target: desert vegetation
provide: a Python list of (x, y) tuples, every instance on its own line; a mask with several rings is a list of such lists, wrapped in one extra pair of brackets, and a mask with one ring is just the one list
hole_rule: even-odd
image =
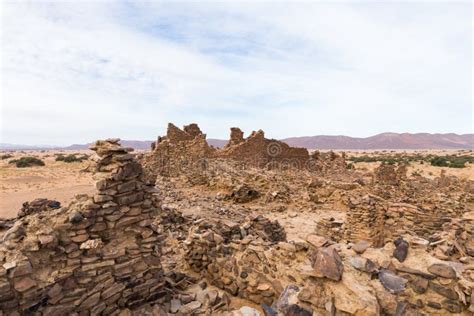
[(1, 156), (0, 154), (0, 159), (3, 160), (9, 159), (13, 157), (15, 157), (11, 154), (2, 154)]
[(90, 157), (89, 156), (84, 154), (82, 155), (76, 154), (78, 153), (73, 153), (75, 154), (70, 154), (66, 155), (62, 154), (58, 154), (55, 159), (55, 161), (61, 161), (67, 163), (77, 162), (81, 162), (86, 160)]
[(411, 162), (428, 163), (434, 166), (440, 167), (461, 168), (466, 167), (466, 164), (474, 164), (474, 156), (465, 154), (438, 155), (414, 153), (412, 154), (401, 153), (395, 154), (379, 154), (375, 153), (370, 155), (365, 154), (358, 156), (352, 156), (348, 158), (348, 160), (355, 163), (364, 162), (380, 162), (390, 164), (410, 163)]
[(36, 157), (30, 156), (26, 156), (18, 159), (14, 159), (9, 161), (10, 164), (14, 164), (17, 168), (23, 168), (37, 166), (45, 166), (45, 165), (44, 161)]

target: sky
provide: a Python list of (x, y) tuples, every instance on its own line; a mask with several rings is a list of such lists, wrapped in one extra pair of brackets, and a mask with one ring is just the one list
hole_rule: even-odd
[(1, 122), (0, 143), (65, 145), (109, 137), (138, 140), (151, 140), (165, 133), (168, 121), (180, 125), (197, 122), (208, 137), (228, 139), (229, 127), (238, 126), (248, 135), (252, 130), (263, 129), (270, 138), (318, 135), (342, 135), (365, 137), (385, 132), (473, 133), (473, 7), (471, 2), (437, 1), (343, 1), (307, 2), (263, 1), (189, 2), (91, 1), (1, 1)]

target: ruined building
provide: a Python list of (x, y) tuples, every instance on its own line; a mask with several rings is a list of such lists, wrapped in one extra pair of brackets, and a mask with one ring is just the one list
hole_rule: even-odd
[[(240, 305), (253, 302), (269, 315), (445, 315), (449, 313), (466, 316), (474, 313), (474, 290), (472, 260), (474, 253), (472, 198), (467, 192), (448, 198), (441, 193), (434, 196), (415, 190), (413, 195), (419, 203), (408, 204), (404, 193), (390, 195), (388, 200), (371, 193), (370, 188), (358, 182), (330, 181), (329, 177), (313, 177), (309, 183), (304, 177), (314, 174), (297, 171), (290, 173), (267, 170), (218, 170), (217, 174), (227, 173), (225, 179), (235, 184), (241, 176), (254, 181), (233, 191), (233, 201), (222, 203), (215, 193), (207, 196), (204, 186), (182, 199), (182, 192), (172, 188), (166, 197), (167, 186), (147, 185), (140, 161), (126, 148), (120, 146), (117, 139), (96, 142), (92, 147), (99, 157), (96, 164), (97, 190), (93, 196), (80, 195), (66, 208), (53, 201), (40, 199), (24, 204), (19, 217), (3, 224), (10, 228), (3, 233), (0, 248), (0, 315), (143, 315), (141, 308), (152, 303), (156, 315), (242, 315), (229, 310), (230, 297), (237, 297)], [(171, 126), (168, 135), (157, 142), (152, 155), (162, 155), (170, 168), (190, 168), (181, 164), (184, 160), (205, 157), (226, 161), (233, 160), (234, 155), (223, 156), (239, 146), (249, 146), (239, 130), (233, 129), (230, 144), (221, 150), (209, 147), (197, 125), (189, 125), (182, 130)], [(316, 224), (319, 234), (309, 234), (303, 239), (292, 236), (278, 221), (267, 219), (263, 207), (272, 203), (305, 202), (304, 195), (309, 197), (307, 206), (325, 202), (329, 209), (321, 209), (325, 216)], [(257, 216), (239, 205), (253, 186), (269, 184), (269, 194), (251, 194), (252, 201), (260, 200)], [(408, 188), (402, 177), (396, 183), (382, 184), (385, 190)], [(181, 188), (188, 189), (184, 177), (166, 178)], [(188, 216), (179, 212), (198, 205), (198, 212)], [(335, 198), (348, 205), (342, 210), (332, 207)], [(258, 136), (248, 143), (266, 144), (267, 140)], [(198, 293), (189, 293), (187, 286), (198, 288)], [(177, 203), (175, 210), (166, 202)], [(206, 208), (216, 213), (205, 215)], [(179, 283), (179, 293), (172, 290)], [(258, 158), (266, 156), (257, 151)], [(196, 191), (204, 195), (201, 200)]]
[(329, 169), (333, 166), (340, 170), (345, 170), (345, 158), (331, 152), (329, 155), (324, 155), (325, 159), (318, 153), (310, 155), (307, 149), (292, 147), (283, 142), (273, 139), (267, 139), (262, 130), (252, 132), (247, 138), (243, 137), (244, 133), (240, 129), (235, 127), (231, 128), (230, 140), (221, 150), (210, 146), (206, 140), (206, 135), (202, 133), (197, 124), (186, 125), (182, 130), (170, 123), (167, 130), (167, 135), (159, 138), (152, 146), (152, 152), (143, 156), (143, 162), (146, 173), (152, 179), (158, 175), (175, 176), (186, 170), (204, 167), (206, 160), (219, 158), (232, 160), (240, 162), (247, 166), (262, 168), (271, 168), (285, 169), (292, 168), (314, 172)]

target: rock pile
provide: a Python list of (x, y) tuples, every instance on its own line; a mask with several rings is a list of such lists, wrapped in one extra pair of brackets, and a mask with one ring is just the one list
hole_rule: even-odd
[(47, 210), (57, 209), (61, 207), (60, 202), (43, 198), (39, 198), (29, 202), (24, 202), (21, 209), (18, 213), (18, 217), (23, 217), (27, 215), (35, 213), (49, 211)]
[(154, 189), (146, 187), (143, 182), (141, 165), (129, 154), (131, 150), (120, 146), (117, 139), (96, 142), (91, 148), (98, 154), (97, 172), (103, 177), (97, 183), (97, 192), (93, 197), (79, 196), (69, 207), (40, 213), (30, 213), (14, 222), (15, 232), (5, 233), (6, 241), (0, 245), (0, 309), (5, 312), (36, 313), (46, 315), (61, 315), (73, 313), (104, 315), (116, 313), (122, 308), (135, 307), (145, 302), (158, 300), (167, 294), (162, 290), (164, 284), (160, 258), (160, 235), (151, 227), (152, 219), (159, 211), (159, 205), (153, 196)]
[[(185, 243), (186, 247), (186, 253), (185, 257), (191, 269), (202, 274), (212, 284), (234, 295), (259, 303), (271, 304), (277, 293), (282, 290), (276, 272), (276, 263), (271, 261), (272, 256), (266, 252), (266, 248), (278, 240), (284, 239), (286, 235), (282, 227), (279, 224), (259, 216), (239, 229), (241, 234), (233, 234), (230, 239), (227, 231), (227, 239), (218, 233), (217, 224), (213, 227), (206, 225), (196, 226), (190, 230), (190, 234)], [(263, 240), (271, 240), (274, 242), (267, 242)]]

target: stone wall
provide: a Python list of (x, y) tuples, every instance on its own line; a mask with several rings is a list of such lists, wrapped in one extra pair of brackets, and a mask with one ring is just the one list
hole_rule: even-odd
[(407, 232), (414, 233), (420, 237), (427, 238), (431, 235), (442, 230), (443, 224), (451, 221), (451, 220), (455, 215), (446, 209), (440, 208), (433, 208), (429, 207), (425, 208), (418, 207), (410, 204), (402, 203), (389, 203), (388, 206), (385, 223), (386, 238), (393, 239)]
[(203, 159), (214, 156), (215, 149), (209, 146), (206, 140), (206, 135), (202, 133), (196, 124), (191, 124), (187, 126), (182, 130), (170, 123), (167, 130), (167, 135), (164, 137), (159, 137), (158, 141), (152, 146), (152, 152), (145, 155), (141, 161), (146, 175), (146, 181), (154, 184), (155, 180), (158, 175), (169, 176), (177, 176), (187, 171), (191, 171), (201, 167), (199, 164)]
[(229, 141), (226, 145), (225, 147), (227, 148), (241, 143), (244, 141), (244, 133), (240, 129), (236, 127), (232, 127)]
[(384, 218), (386, 210), (383, 199), (373, 195), (365, 195), (363, 196), (354, 196), (349, 199), (349, 209), (347, 213), (344, 233), (345, 239), (354, 242), (365, 240), (371, 242), (374, 247), (381, 247), (384, 242)]
[(163, 137), (159, 137), (157, 142), (152, 144), (152, 152), (144, 155), (142, 161), (146, 173), (151, 182), (159, 175), (168, 176), (176, 176), (203, 167), (201, 164), (207, 160), (220, 158), (229, 159), (243, 163), (248, 167), (288, 169), (292, 168), (313, 171), (345, 170), (345, 161), (344, 156), (340, 156), (334, 153), (330, 153), (326, 155), (310, 155), (307, 149), (292, 147), (281, 141), (266, 138), (263, 131), (252, 132), (249, 137), (244, 138), (241, 130), (235, 127), (231, 128), (230, 141), (221, 149), (215, 149), (206, 142), (206, 137), (196, 124), (186, 125), (182, 130), (170, 123), (168, 126), (167, 135)]
[[(274, 243), (262, 240), (252, 234), (234, 234), (232, 239), (223, 238), (215, 224), (202, 223), (192, 228), (185, 243), (186, 254), (185, 258), (190, 268), (204, 277), (212, 284), (236, 296), (250, 300), (258, 304), (264, 303), (266, 312), (270, 315), (277, 310), (284, 315), (293, 315), (279, 304), (291, 305), (303, 315), (419, 315), (423, 314), (436, 315), (445, 315), (449, 313), (468, 315), (469, 297), (472, 292), (469, 283), (452, 262), (443, 262), (430, 256), (420, 245), (409, 250), (407, 262), (401, 263), (394, 259), (392, 242), (382, 248), (366, 250), (366, 248), (357, 250), (325, 240), (308, 239), (308, 243), (295, 242), (291, 243), (283, 242)], [(294, 290), (291, 298), (286, 297), (288, 286)]]
[(160, 257), (160, 236), (151, 224), (153, 218), (159, 211), (159, 203), (154, 196), (154, 188), (146, 187), (142, 180), (142, 169), (130, 153), (131, 149), (120, 147), (117, 139), (96, 142), (92, 149), (98, 153), (97, 174), (102, 177), (97, 183), (97, 193), (92, 197), (80, 196), (68, 207), (45, 212), (33, 213), (17, 219), (13, 226), (3, 236), (3, 241), (0, 246), (0, 310), (7, 313), (18, 312), (25, 314), (36, 313), (42, 315), (64, 315), (76, 312), (82, 315), (103, 315), (118, 314), (121, 308), (134, 307), (146, 302), (155, 301), (166, 294), (162, 291), (163, 281)]
[[(216, 154), (218, 157), (227, 158), (244, 162), (250, 166), (258, 167), (289, 168), (303, 169), (307, 167), (310, 157), (307, 149), (291, 147), (285, 143), (274, 139), (266, 139), (263, 131), (260, 130), (251, 134), (248, 138), (241, 140), (240, 138), (217, 152)], [(232, 130), (231, 137), (238, 138), (234, 135), (238, 133)]]
[(430, 236), (443, 230), (443, 225), (449, 223), (455, 218), (460, 216), (456, 211), (447, 207), (440, 202), (437, 206), (433, 206), (427, 203), (423, 205), (419, 206), (406, 203), (392, 202), (387, 201), (375, 195), (360, 195), (355, 194), (349, 199), (346, 219), (339, 229), (335, 225), (330, 219), (324, 220), (317, 224), (319, 234), (333, 239), (339, 242), (341, 229), (344, 233), (344, 238), (348, 241), (355, 242), (363, 240), (370, 241), (375, 246), (382, 246), (385, 242), (394, 240), (400, 236), (408, 233), (414, 235), (424, 238), (429, 238)]
[(318, 221), (316, 225), (316, 231), (315, 231), (317, 235), (326, 237), (337, 242), (343, 241), (344, 235), (344, 220), (337, 219), (330, 215), (326, 215), (321, 217)]
[(263, 217), (259, 216), (240, 226), (239, 224), (219, 221), (215, 223), (202, 223), (191, 228), (188, 238), (185, 243), (186, 249), (186, 261), (191, 269), (206, 278), (214, 285), (236, 296), (250, 300), (258, 304), (264, 303), (271, 304), (283, 289), (281, 284), (276, 261), (266, 251), (268, 247), (286, 239), (286, 235), (282, 227), (276, 222), (272, 222)]
[(395, 165), (382, 163), (374, 171), (375, 175), (375, 179), (376, 183), (381, 184), (398, 186), (401, 182), (401, 181), (406, 180), (407, 166), (403, 164), (399, 165), (396, 169)]

